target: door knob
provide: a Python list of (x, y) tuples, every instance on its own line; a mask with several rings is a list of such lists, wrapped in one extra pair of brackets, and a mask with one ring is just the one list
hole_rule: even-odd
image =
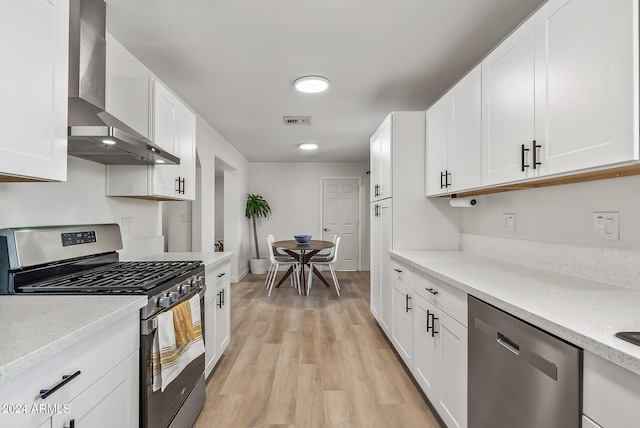
[(325, 227), (324, 229), (323, 227), (323, 231), (328, 232), (329, 230), (329, 229)]

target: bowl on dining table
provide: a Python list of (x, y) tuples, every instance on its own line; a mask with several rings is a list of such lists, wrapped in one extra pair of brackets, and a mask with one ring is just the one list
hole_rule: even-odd
[(301, 244), (305, 244), (309, 242), (311, 239), (311, 235), (294, 235), (295, 240), (299, 243)]

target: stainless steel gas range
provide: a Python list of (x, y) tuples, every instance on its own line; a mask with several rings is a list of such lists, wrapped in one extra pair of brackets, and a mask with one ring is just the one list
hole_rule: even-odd
[[(83, 295), (117, 295), (128, 294), (145, 295), (149, 298), (147, 304), (140, 312), (140, 428), (192, 427), (204, 404), (205, 398), (205, 385), (204, 376), (205, 358), (202, 354), (193, 361), (162, 391), (153, 392), (153, 371), (151, 355), (158, 316), (199, 293), (202, 319), (204, 315), (203, 304), (206, 285), (203, 263), (198, 261), (143, 261), (120, 262), (117, 250), (122, 249), (122, 241), (119, 226), (115, 224), (96, 224), (90, 225), (56, 226), (0, 229), (0, 294), (10, 299), (12, 295)], [(201, 326), (206, 325), (201, 318)]]

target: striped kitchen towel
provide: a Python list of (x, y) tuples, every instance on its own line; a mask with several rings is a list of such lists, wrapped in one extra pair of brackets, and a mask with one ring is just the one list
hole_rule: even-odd
[(153, 381), (153, 392), (160, 390), (164, 391), (168, 384), (175, 379), (186, 366), (204, 352), (200, 311), (200, 295), (196, 295), (188, 301), (181, 303), (170, 310), (158, 315), (158, 327), (155, 333), (152, 353), (153, 367), (152, 371)]

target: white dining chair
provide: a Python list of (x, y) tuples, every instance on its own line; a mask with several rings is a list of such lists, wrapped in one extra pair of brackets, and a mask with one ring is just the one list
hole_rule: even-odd
[[(273, 248), (274, 256), (276, 259), (280, 259), (284, 262), (294, 260), (298, 261), (292, 257), (288, 254), (280, 251), (276, 248), (272, 246), (275, 241), (273, 234), (268, 234), (267, 237), (268, 246)], [(265, 286), (267, 288), (272, 275), (275, 275), (276, 271), (277, 271), (276, 266), (271, 262), (265, 279)]]
[(340, 286), (335, 272), (334, 265), (338, 258), (338, 252), (340, 240), (340, 237), (337, 237), (335, 241), (335, 245), (333, 248), (333, 253), (330, 257), (324, 258), (318, 258), (314, 260), (311, 258), (309, 266), (309, 274), (307, 284), (307, 296), (311, 287), (313, 274), (313, 270), (314, 266), (329, 266), (332, 277), (336, 291), (338, 296), (340, 296)]
[(268, 236), (267, 238), (269, 255), (272, 266), (273, 267), (268, 286), (268, 297), (271, 293), (274, 285), (278, 270), (280, 265), (293, 267), (293, 271), (291, 275), (291, 279), (293, 286), (297, 288), (299, 294), (301, 294), (301, 289), (298, 271), (299, 262), (295, 259), (289, 256), (285, 257), (275, 257), (274, 253), (273, 242)]
[(334, 246), (330, 248), (328, 253), (325, 253), (324, 250), (311, 257), (312, 262), (313, 260), (326, 261), (325, 259), (330, 258), (332, 257), (335, 250), (335, 246), (336, 240), (338, 237), (337, 233), (336, 235), (333, 235), (332, 241), (334, 245)]

